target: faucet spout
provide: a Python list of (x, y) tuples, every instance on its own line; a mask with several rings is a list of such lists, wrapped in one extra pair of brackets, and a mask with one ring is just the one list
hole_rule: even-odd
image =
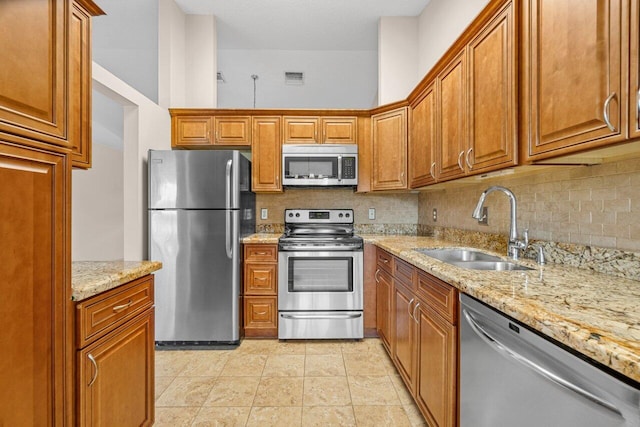
[(517, 225), (516, 221), (517, 217), (517, 205), (516, 198), (512, 191), (503, 186), (491, 186), (482, 193), (472, 214), (472, 217), (479, 220), (482, 219), (482, 209), (487, 195), (495, 191), (501, 191), (508, 196), (510, 203), (510, 225), (508, 250), (509, 254), (514, 260), (519, 258), (519, 250), (524, 250), (528, 245), (528, 229), (524, 233), (524, 240), (518, 240)]

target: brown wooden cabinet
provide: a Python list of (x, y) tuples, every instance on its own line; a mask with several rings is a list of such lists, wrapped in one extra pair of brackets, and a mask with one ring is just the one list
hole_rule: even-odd
[(628, 134), (628, 46), (629, 34), (625, 23), (629, 22), (628, 2), (616, 0), (582, 3), (580, 8), (567, 8), (565, 3), (549, 0), (529, 0), (523, 2), (523, 14), (522, 67), (523, 73), (521, 106), (523, 111), (521, 140), (528, 141), (528, 149), (525, 153), (525, 160), (534, 161), (575, 152), (625, 140)]
[(432, 83), (426, 88), (411, 107), (410, 114), (410, 128), (408, 144), (409, 170), (409, 188), (417, 188), (434, 183), (436, 182), (435, 171), (435, 161), (436, 145), (439, 141), (437, 133), (437, 119), (435, 83)]
[(282, 168), (281, 131), (281, 117), (253, 117), (252, 126), (252, 190), (258, 192), (282, 192), (281, 173)]
[(407, 153), (407, 107), (401, 107), (394, 110), (373, 115), (371, 119), (372, 127), (372, 190), (391, 190), (407, 188), (407, 163), (406, 159)]
[(205, 146), (212, 145), (211, 131), (213, 126), (213, 118), (209, 116), (174, 116), (172, 119), (172, 147), (187, 148), (197, 146)]
[(42, 425), (72, 425), (72, 375), (73, 349), (72, 332), (73, 320), (69, 271), (70, 233), (67, 210), (70, 199), (70, 169), (68, 156), (21, 147), (22, 139), (0, 133), (0, 210), (2, 217), (0, 279), (0, 318), (3, 326), (0, 331), (0, 341), (3, 351), (0, 367), (0, 404), (1, 424), (9, 426)]
[(251, 146), (251, 116), (221, 116), (219, 117), (214, 117), (214, 126), (213, 145), (240, 147), (245, 146)]
[(216, 146), (227, 147), (242, 147), (251, 145), (251, 131), (252, 129), (250, 116), (221, 116), (199, 115), (180, 115), (172, 112), (172, 147), (177, 148), (212, 148)]
[(517, 71), (516, 64), (517, 50), (514, 26), (514, 2), (509, 2), (478, 33), (467, 46), (469, 87), (468, 100), (468, 141), (464, 157), (464, 163), (467, 174), (481, 173), (516, 165), (518, 160), (517, 151)]
[(243, 287), (244, 315), (243, 327), (245, 336), (250, 337), (277, 337), (277, 314), (278, 310), (277, 303), (277, 244), (244, 244), (244, 283)]
[(78, 423), (85, 426), (112, 425), (151, 426), (154, 420), (154, 317), (153, 276), (149, 275), (77, 303), (78, 377)]
[(393, 359), (398, 371), (408, 387), (409, 391), (413, 391), (415, 387), (416, 359), (416, 334), (417, 330), (413, 315), (417, 305), (415, 294), (411, 289), (406, 287), (399, 281), (394, 280), (394, 294), (393, 296), (394, 330), (393, 334), (394, 340), (393, 350), (394, 348)]
[(631, 20), (630, 31), (631, 35), (630, 56), (630, 100), (629, 104), (630, 130), (630, 138), (640, 138), (640, 0), (631, 0)]
[(313, 144), (317, 143), (338, 144), (357, 144), (357, 117), (311, 117), (283, 116), (284, 130), (283, 144)]
[(393, 284), (393, 280), (391, 275), (391, 271), (393, 257), (386, 252), (378, 248), (377, 253), (376, 271), (375, 275), (377, 300), (376, 303), (376, 309), (377, 327), (378, 335), (389, 353), (392, 354), (391, 350), (392, 336), (392, 318)]

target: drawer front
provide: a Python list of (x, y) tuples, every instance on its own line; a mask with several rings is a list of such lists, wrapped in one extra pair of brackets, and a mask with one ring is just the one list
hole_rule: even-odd
[(153, 275), (148, 275), (141, 278), (78, 303), (77, 307), (78, 313), (78, 345), (80, 349), (94, 341), (150, 307), (154, 305), (153, 284)]
[(410, 288), (411, 290), (415, 290), (415, 285), (416, 269), (411, 265), (399, 259), (395, 258), (393, 262), (393, 273), (394, 279), (402, 283), (406, 286)]
[(377, 264), (380, 268), (385, 270), (391, 274), (393, 274), (393, 267), (394, 257), (387, 252), (378, 248), (376, 257), (377, 261)]
[(277, 245), (273, 244), (246, 244), (244, 247), (244, 262), (277, 262)]
[(268, 295), (277, 295), (277, 264), (253, 264), (245, 263), (245, 287), (244, 291), (245, 295), (253, 295), (257, 294)]
[(457, 290), (450, 285), (424, 272), (419, 271), (417, 277), (418, 293), (424, 303), (428, 305), (453, 324), (457, 324), (458, 303)]
[(277, 328), (277, 304), (276, 297), (254, 297), (248, 296), (244, 298), (244, 328)]

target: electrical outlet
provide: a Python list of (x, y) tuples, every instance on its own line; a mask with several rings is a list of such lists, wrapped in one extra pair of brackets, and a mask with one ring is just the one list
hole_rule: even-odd
[(262, 208), (261, 211), (261, 219), (264, 220), (268, 219), (268, 209), (266, 208)]
[(478, 223), (482, 225), (488, 225), (488, 207), (484, 206), (482, 211), (482, 215), (481, 219), (478, 220)]
[(369, 208), (368, 215), (368, 219), (371, 220), (375, 220), (375, 208)]
[(433, 222), (436, 222), (437, 220), (437, 209), (435, 208), (433, 208), (432, 215)]

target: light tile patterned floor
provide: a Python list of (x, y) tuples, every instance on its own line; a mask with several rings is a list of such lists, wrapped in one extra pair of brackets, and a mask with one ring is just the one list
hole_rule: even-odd
[(308, 341), (244, 340), (238, 348), (231, 351), (201, 350), (156, 352), (156, 426), (279, 426), (427, 426), (378, 339), (367, 339), (362, 341)]

